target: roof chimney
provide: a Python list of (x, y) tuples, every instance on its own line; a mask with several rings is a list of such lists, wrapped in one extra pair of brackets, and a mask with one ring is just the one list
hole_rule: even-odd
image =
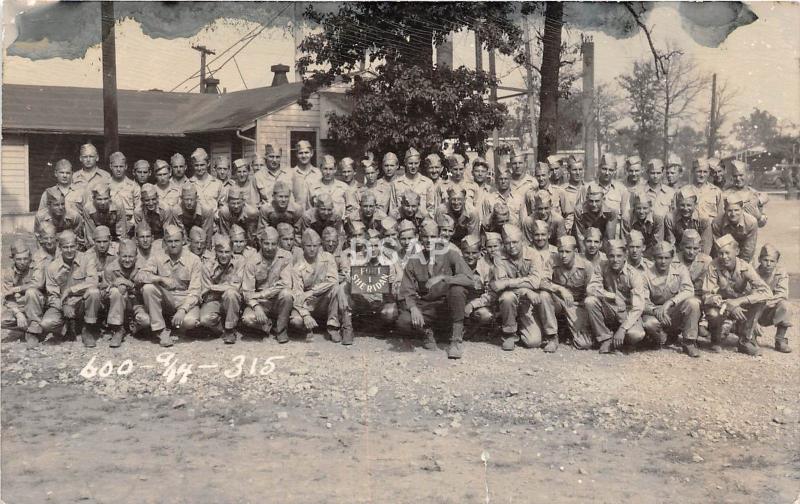
[(288, 83), (287, 74), (290, 68), (289, 66), (282, 64), (271, 65), (270, 69), (274, 74), (271, 86), (274, 87), (280, 86)]
[(218, 86), (220, 82), (220, 80), (216, 78), (206, 78), (205, 82), (206, 86), (205, 93), (208, 94), (219, 94)]

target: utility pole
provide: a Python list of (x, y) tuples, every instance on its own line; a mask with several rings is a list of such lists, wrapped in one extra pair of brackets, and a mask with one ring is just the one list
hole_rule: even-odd
[(532, 154), (534, 161), (537, 157), (537, 142), (536, 127), (535, 106), (534, 85), (533, 81), (534, 77), (532, 66), (533, 65), (530, 38), (529, 24), (527, 15), (523, 17), (523, 22), (525, 42), (525, 53), (527, 60), (526, 68), (527, 86), (528, 91), (527, 96), (527, 100), (529, 112), (531, 143)]
[(200, 88), (199, 92), (202, 94), (205, 94), (207, 89), (206, 76), (206, 55), (210, 54), (212, 55), (217, 54), (213, 51), (208, 49), (204, 46), (200, 45), (193, 45), (192, 49), (199, 51), (201, 56), (200, 71)]
[[(500, 142), (499, 137), (499, 132), (496, 128), (492, 130), (493, 147), (493, 151), (495, 178), (496, 181), (499, 174), (499, 146)], [(490, 48), (488, 56), (489, 72), (492, 79), (496, 79), (496, 61), (494, 48)], [(490, 89), (490, 102), (496, 104), (497, 102), (497, 85), (492, 85)]]
[(483, 71), (483, 54), (482, 41), (478, 32), (476, 31), (474, 35), (475, 37), (475, 67), (477, 71)]
[(595, 162), (594, 150), (596, 133), (595, 129), (594, 98), (594, 45), (592, 37), (586, 37), (582, 35), (582, 42), (581, 46), (583, 73), (582, 80), (583, 86), (582, 109), (584, 133), (583, 138), (585, 176), (587, 180), (594, 180)]
[(717, 105), (716, 82), (717, 75), (713, 73), (712, 78), (711, 105), (710, 109), (708, 141), (707, 148), (707, 157), (713, 158), (716, 150), (717, 120)]
[(292, 30), (294, 49), (294, 58), (295, 78), (294, 82), (302, 82), (302, 76), (298, 70), (297, 62), (300, 58), (299, 47), (303, 39), (303, 34), (300, 22), (302, 15), (302, 2), (293, 2), (292, 20)]
[(109, 159), (110, 154), (119, 150), (118, 121), (118, 108), (116, 74), (115, 33), (115, 18), (113, 1), (101, 1), (101, 29), (102, 51), (103, 95), (104, 141), (104, 161)]

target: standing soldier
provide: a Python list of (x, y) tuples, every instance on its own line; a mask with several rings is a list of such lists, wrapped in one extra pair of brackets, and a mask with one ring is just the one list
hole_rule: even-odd
[(233, 184), (233, 180), (231, 178), (231, 163), (228, 157), (224, 155), (218, 157), (214, 160), (213, 167), (213, 172), (219, 182), (221, 183), (222, 187), (219, 200), (220, 204), (223, 202), (226, 194), (226, 189)]
[[(291, 196), (292, 178), (292, 174), (289, 169), (281, 166), (281, 154), (271, 144), (267, 144), (265, 149), (265, 169), (256, 170), (252, 180), (259, 195), (261, 205), (265, 206), (269, 206), (272, 202), (274, 188), (277, 182), (282, 182), (288, 190)], [(255, 161), (261, 162), (264, 157), (257, 155)]]
[(172, 335), (166, 324), (164, 316), (172, 313), (171, 324), (175, 330), (186, 331), (193, 329), (198, 325), (199, 319), (198, 303), (200, 299), (202, 280), (202, 268), (199, 258), (184, 248), (184, 237), (182, 229), (174, 225), (167, 225), (164, 230), (165, 253), (153, 255), (136, 277), (136, 281), (141, 287), (142, 298), (150, 320), (150, 327), (153, 333), (158, 333), (161, 346), (168, 347), (173, 345)]
[(624, 241), (615, 239), (608, 242), (607, 254), (608, 260), (595, 270), (587, 288), (587, 296), (585, 303), (589, 319), (595, 339), (600, 343), (600, 353), (609, 353), (620, 350), (625, 345), (635, 345), (644, 339), (645, 334), (641, 319), (647, 295), (645, 283), (640, 273), (627, 263), (626, 256), (626, 246)]
[(25, 332), (25, 340), (29, 349), (38, 345), (40, 335), (42, 330), (40, 325), (43, 311), (44, 299), (36, 278), (37, 272), (32, 265), (32, 256), (30, 247), (25, 241), (17, 239), (12, 243), (10, 257), (13, 262), (11, 267), (3, 271), (2, 285), (3, 297), (2, 328), (14, 328)]
[(396, 155), (392, 152), (387, 152), (382, 159), (382, 179), (390, 188), (393, 181), (399, 177), (398, 171), (399, 165), (399, 161)]
[(222, 193), (221, 202), (223, 205), (227, 200), (230, 190), (236, 188), (239, 190), (245, 203), (257, 209), (260, 202), (260, 195), (254, 183), (253, 176), (251, 173), (249, 164), (243, 159), (240, 158), (233, 161), (233, 174), (230, 185), (225, 186)]
[(269, 337), (273, 328), (278, 343), (285, 343), (289, 341), (287, 329), (290, 315), (293, 306), (291, 268), (293, 259), (291, 253), (278, 247), (279, 238), (277, 230), (271, 227), (266, 227), (260, 231), (259, 237), (261, 248), (260, 253), (252, 256), (245, 262), (242, 286), (246, 307), (242, 316), (242, 323), (246, 326), (263, 330), (265, 342)]
[[(753, 260), (757, 243), (758, 225), (756, 218), (744, 211), (744, 203), (741, 192), (730, 192), (725, 197), (725, 212), (717, 217), (712, 223), (712, 231), (715, 238), (730, 235), (737, 241), (740, 258), (748, 262)], [(718, 252), (712, 247), (712, 256), (716, 257)]]
[[(559, 155), (552, 155), (547, 158), (547, 164), (549, 168), (549, 175), (550, 185), (561, 187), (567, 183), (568, 178), (568, 174), (566, 170), (566, 165), (565, 156)], [(538, 180), (541, 188), (541, 180), (537, 177)]]
[(133, 168), (133, 173), (135, 181), (140, 187), (147, 183), (151, 183), (151, 179), (152, 173), (150, 163), (146, 160), (139, 160), (134, 163)]
[(313, 228), (304, 229), (302, 236), (302, 254), (297, 255), (292, 266), (292, 288), (294, 300), (294, 307), (289, 322), (294, 329), (310, 333), (319, 326), (317, 320), (325, 321), (326, 329), (332, 342), (338, 343), (343, 341), (342, 329), (348, 339), (346, 344), (352, 344), (352, 328), (342, 327), (340, 316), (343, 305), (338, 279), (338, 271), (334, 257), (321, 249), (321, 238)]
[(92, 184), (100, 181), (109, 182), (111, 177), (108, 172), (98, 167), (97, 164), (99, 158), (96, 147), (91, 144), (83, 144), (80, 149), (80, 160), (83, 168), (74, 173), (72, 177), (72, 184), (78, 189), (85, 194)]
[(689, 230), (695, 230), (700, 237), (703, 254), (710, 254), (713, 242), (713, 238), (711, 221), (706, 217), (702, 216), (696, 207), (698, 195), (694, 185), (683, 185), (675, 194), (676, 209), (664, 219), (664, 230), (665, 240), (677, 244), (682, 242), (682, 236)]
[(441, 159), (438, 154), (432, 153), (425, 158), (426, 170), (426, 174), (432, 183), (426, 195), (427, 212), (432, 215), (444, 200), (447, 181), (442, 178), (443, 167)]
[(361, 183), (355, 178), (356, 173), (355, 168), (355, 161), (350, 157), (343, 157), (339, 163), (339, 172), (338, 170), (339, 179), (347, 185), (350, 189), (350, 196), (355, 201), (357, 201), (355, 191), (361, 187)]
[(624, 185), (628, 190), (629, 192), (643, 190), (647, 185), (646, 181), (642, 179), (642, 162), (640, 156), (631, 156), (626, 159), (625, 166), (625, 170), (626, 174), (625, 178)]
[(761, 278), (751, 265), (740, 258), (739, 245), (732, 235), (725, 235), (715, 240), (715, 245), (718, 255), (710, 265), (703, 284), (703, 302), (711, 336), (712, 345), (711, 350), (716, 353), (721, 352), (723, 339), (723, 321), (731, 318), (734, 322), (734, 330), (739, 338), (738, 351), (753, 356), (759, 355), (760, 351), (754, 336), (754, 327), (764, 308), (764, 302), (770, 298), (771, 294), (769, 287)]
[(721, 191), (724, 191), (727, 185), (725, 167), (718, 158), (713, 157), (708, 159), (709, 170), (710, 174), (710, 182)]
[(670, 213), (673, 207), (675, 190), (671, 187), (663, 183), (664, 175), (664, 171), (663, 162), (659, 159), (654, 158), (649, 161), (647, 167), (648, 180), (644, 187), (644, 192), (652, 201), (653, 212), (659, 215), (663, 218)]
[[(582, 350), (592, 348), (592, 339), (588, 332), (588, 323), (584, 302), (588, 285), (593, 275), (594, 267), (590, 261), (576, 252), (577, 244), (573, 236), (563, 236), (558, 240), (557, 258), (553, 267), (551, 278), (544, 278), (541, 283), (541, 289), (549, 293), (553, 309), (553, 314), (559, 322), (559, 327), (565, 327), (570, 341), (575, 348)], [(549, 353), (556, 351), (558, 344), (558, 339), (554, 338), (545, 345), (544, 351)]]
[(168, 222), (170, 214), (168, 208), (161, 203), (155, 186), (151, 184), (145, 184), (142, 188), (142, 209), (133, 217), (138, 227), (142, 222), (148, 226), (153, 235), (153, 239), (158, 240), (162, 239), (164, 234), (164, 227)]
[(193, 176), (189, 180), (197, 187), (200, 204), (212, 211), (216, 211), (222, 194), (222, 183), (213, 175), (209, 172), (208, 154), (203, 148), (197, 148), (191, 155), (192, 164), (194, 172)]
[(176, 225), (182, 228), (185, 236), (191, 236), (191, 230), (195, 227), (202, 229), (206, 237), (206, 242), (203, 248), (209, 248), (211, 241), (211, 236), (213, 235), (214, 213), (213, 209), (208, 209), (204, 207), (199, 203), (197, 189), (195, 185), (191, 183), (187, 183), (182, 186), (180, 200), (178, 204), (173, 206), (169, 209), (169, 223)]
[(645, 255), (650, 257), (650, 249), (664, 240), (664, 217), (654, 211), (654, 205), (653, 201), (648, 194), (642, 191), (637, 191), (632, 194), (631, 199), (631, 211), (628, 217), (623, 220), (623, 236), (628, 241), (632, 231), (637, 231), (641, 233), (644, 239), (645, 247)]
[[(559, 185), (554, 185), (551, 181), (551, 167), (546, 163), (536, 163), (534, 171), (535, 177), (538, 183), (538, 192), (544, 192), (550, 195), (551, 209), (556, 213), (562, 216), (564, 215), (564, 208), (561, 206), (565, 199), (564, 189)], [(531, 191), (527, 192), (525, 197), (527, 198)]]
[(508, 171), (502, 170), (498, 172), (496, 181), (498, 190), (485, 200), (481, 215), (482, 221), (490, 217), (496, 204), (501, 203), (505, 205), (509, 210), (511, 223), (517, 225), (521, 214), (524, 203), (524, 193), (515, 193), (511, 188), (511, 176)]
[(334, 157), (329, 155), (324, 155), (320, 169), (320, 178), (310, 180), (308, 184), (307, 192), (309, 196), (306, 200), (306, 209), (310, 209), (314, 207), (316, 199), (325, 194), (329, 196), (333, 202), (335, 211), (340, 215), (346, 215), (356, 207), (356, 201), (350, 198), (351, 192), (349, 186), (336, 178), (337, 169)]
[(226, 344), (235, 344), (237, 339), (236, 327), (239, 323), (239, 317), (242, 300), (243, 263), (234, 259), (230, 238), (224, 235), (216, 237), (214, 241), (215, 259), (202, 265), (201, 302), (199, 317), (199, 325), (222, 335), (222, 341)]
[(177, 204), (180, 197), (180, 186), (174, 182), (171, 176), (171, 167), (166, 161), (158, 159), (154, 163), (154, 167), (155, 187), (159, 197), (159, 201), (167, 208)]
[(674, 247), (668, 242), (662, 241), (653, 248), (654, 264), (645, 272), (644, 277), (649, 296), (645, 303), (643, 323), (646, 334), (658, 342), (659, 347), (667, 342), (668, 334), (674, 334), (681, 331), (683, 351), (692, 358), (700, 357), (696, 344), (701, 313), (701, 302), (695, 295), (694, 288), (689, 271), (684, 265), (674, 260)]
[(47, 194), (50, 189), (56, 190), (63, 195), (67, 209), (77, 213), (82, 213), (85, 195), (84, 187), (73, 184), (73, 178), (72, 165), (67, 159), (61, 159), (55, 164), (54, 173), (57, 184), (42, 193), (38, 210), (38, 212), (47, 208)]
[(90, 189), (91, 201), (84, 206), (84, 214), (86, 246), (90, 248), (93, 244), (94, 229), (99, 226), (107, 227), (111, 234), (111, 239), (115, 244), (112, 249), (112, 253), (116, 248), (116, 244), (121, 239), (127, 237), (127, 219), (124, 207), (116, 202), (112, 202), (111, 191), (109, 184), (105, 182), (94, 183)]
[[(615, 156), (610, 153), (604, 153), (601, 157), (597, 177), (597, 182), (585, 184), (583, 192), (577, 197), (575, 211), (576, 215), (582, 211), (584, 202), (588, 197), (589, 189), (594, 192), (599, 188), (602, 193), (602, 203), (603, 207), (608, 209), (618, 216), (626, 216), (629, 208), (629, 192), (623, 184), (613, 179), (616, 173), (617, 161)], [(580, 247), (580, 239), (578, 236), (578, 243)]]
[(767, 284), (771, 291), (771, 297), (766, 301), (765, 306), (758, 320), (760, 326), (776, 326), (775, 343), (775, 348), (778, 352), (787, 353), (791, 351), (786, 333), (792, 325), (792, 310), (788, 300), (789, 290), (789, 277), (783, 268), (779, 264), (781, 253), (771, 244), (766, 244), (761, 249), (759, 256), (759, 264), (757, 271), (762, 280)]
[(85, 243), (84, 235), (85, 231), (83, 218), (77, 212), (66, 207), (64, 196), (58, 189), (52, 188), (46, 189), (47, 201), (47, 207), (37, 212), (34, 219), (34, 234), (38, 240), (41, 235), (44, 224), (49, 223), (54, 227), (57, 235), (66, 230), (72, 231), (75, 235), (78, 242), (79, 246), (83, 247)]
[(420, 163), (421, 160), (419, 152), (411, 147), (405, 154), (404, 167), (405, 165), (405, 172), (404, 176), (397, 177), (391, 184), (391, 192), (389, 209), (390, 213), (394, 212), (401, 204), (400, 200), (402, 195), (409, 190), (416, 193), (420, 196), (420, 208), (427, 209), (427, 195), (429, 191), (433, 186), (433, 182), (427, 177), (419, 173)]
[(696, 158), (693, 163), (693, 183), (697, 196), (697, 202), (696, 207), (700, 215), (712, 221), (723, 211), (722, 208), (723, 201), (721, 189), (709, 181), (709, 160), (705, 158)]
[(538, 181), (528, 173), (526, 154), (512, 154), (510, 161), (511, 169), (510, 185), (511, 191), (523, 197), (528, 191), (538, 189)]
[(127, 166), (126, 159), (123, 153), (119, 152), (111, 153), (109, 158), (111, 177), (109, 184), (112, 200), (125, 211), (126, 223), (127, 228), (125, 237), (132, 232), (134, 225), (134, 213), (141, 208), (141, 189), (139, 185), (131, 179), (127, 177)]
[(670, 154), (664, 174), (664, 184), (672, 189), (676, 191), (682, 187), (683, 183), (681, 179), (683, 174), (683, 166), (680, 157), (675, 154)]
[(362, 186), (356, 193), (359, 200), (363, 196), (364, 192), (369, 191), (375, 196), (378, 209), (387, 214), (389, 210), (391, 195), (391, 186), (383, 178), (379, 178), (379, 173), (377, 168), (374, 164), (370, 163), (365, 165), (363, 170), (365, 183)]
[(179, 153), (176, 153), (171, 157), (170, 162), (172, 181), (179, 189), (190, 182), (187, 176), (186, 178), (187, 163), (183, 155)]
[(604, 206), (604, 189), (598, 184), (593, 182), (586, 185), (582, 194), (583, 198), (579, 198), (580, 207), (576, 208), (573, 232), (581, 252), (585, 252), (584, 242), (588, 228), (595, 228), (601, 231), (604, 240), (608, 240), (613, 239), (616, 233), (618, 215), (616, 211)]
[(438, 243), (439, 230), (434, 221), (428, 219), (421, 225), (420, 238), (423, 250), (409, 259), (405, 267), (399, 293), (402, 310), (397, 320), (397, 326), (402, 330), (424, 335), (423, 347), (428, 350), (436, 350), (434, 327), (450, 330), (450, 344), (447, 351), (449, 359), (460, 359), (463, 354), (463, 326), (468, 287), (474, 285), (469, 269), (460, 254), (443, 244)]
[(109, 346), (113, 348), (121, 346), (125, 333), (126, 322), (131, 326), (134, 333), (139, 329), (150, 325), (149, 317), (142, 303), (141, 295), (136, 287), (135, 279), (142, 265), (137, 259), (137, 245), (135, 241), (126, 239), (120, 243), (118, 256), (109, 262), (105, 267), (103, 273), (103, 282), (106, 286), (103, 295), (108, 304), (108, 310), (106, 324), (112, 335)]
[(572, 234), (575, 216), (576, 202), (584, 187), (584, 167), (581, 161), (575, 160), (571, 155), (568, 159), (568, 168), (569, 178), (567, 184), (564, 185), (563, 190), (561, 206), (565, 223), (565, 229), (567, 233)]
[(764, 193), (758, 192), (751, 186), (747, 185), (747, 171), (745, 163), (737, 160), (733, 160), (730, 167), (731, 177), (731, 186), (724, 193), (739, 192), (744, 202), (744, 211), (756, 218), (759, 227), (764, 227), (767, 222), (767, 217), (763, 210), (768, 200), (768, 196)]
[(474, 197), (473, 208), (481, 213), (486, 202), (491, 200), (492, 195), (496, 192), (488, 177), (489, 173), (489, 165), (483, 158), (479, 157), (473, 160), (471, 171), (476, 193)]
[(296, 149), (297, 165), (292, 168), (292, 190), (295, 202), (302, 208), (308, 208), (308, 188), (314, 182), (318, 181), (321, 177), (321, 173), (319, 169), (311, 164), (314, 152), (310, 143), (305, 140), (301, 140), (296, 145)]
[(98, 273), (95, 268), (95, 262), (86, 254), (78, 252), (77, 238), (74, 232), (68, 230), (59, 234), (60, 255), (49, 264), (46, 270), (45, 280), (47, 297), (47, 308), (41, 320), (41, 327), (44, 335), (59, 329), (68, 321), (74, 321), (81, 317), (84, 323), (81, 336), (84, 347), (95, 347), (99, 333), (98, 316), (101, 306), (101, 297), (98, 288)]

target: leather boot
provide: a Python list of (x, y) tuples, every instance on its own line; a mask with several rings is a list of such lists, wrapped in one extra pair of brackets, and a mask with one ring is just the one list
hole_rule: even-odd
[(165, 347), (170, 347), (174, 345), (171, 333), (169, 329), (166, 328), (161, 330), (159, 334), (159, 340), (160, 346)]
[(434, 333), (433, 329), (429, 327), (424, 327), (424, 334), (423, 347), (427, 350), (435, 350), (437, 347)]
[(328, 325), (327, 330), (327, 331), (332, 342), (337, 343), (338, 343), (342, 341), (342, 336), (339, 327), (329, 326)]
[(552, 335), (547, 337), (543, 350), (545, 353), (552, 353), (556, 352), (559, 344), (557, 335)]
[(26, 349), (32, 349), (36, 348), (39, 344), (39, 336), (30, 332), (26, 331), (25, 333)]
[(448, 358), (453, 359), (460, 359), (463, 355), (463, 322), (455, 322), (453, 324), (450, 344), (447, 350)]
[(344, 312), (343, 316), (342, 333), (342, 345), (352, 345), (354, 342), (354, 338), (352, 324), (352, 317), (349, 309)]
[(700, 357), (700, 354), (696, 345), (694, 341), (686, 341), (683, 345), (683, 350), (689, 357), (696, 358)]
[(96, 333), (97, 329), (94, 324), (84, 324), (81, 335), (81, 339), (83, 343), (86, 348), (92, 348), (96, 347), (96, 343), (97, 335)]
[(112, 335), (109, 344), (110, 348), (117, 348), (121, 346), (124, 336), (124, 331), (121, 326), (117, 326), (112, 329)]
[(775, 340), (775, 350), (782, 353), (791, 353), (791, 347), (790, 349), (788, 338), (786, 334), (788, 327), (784, 326), (778, 326), (776, 331)]
[(222, 337), (222, 341), (226, 344), (235, 344), (237, 339), (236, 333), (232, 330), (225, 330), (223, 333)]
[(599, 353), (602, 354), (607, 354), (612, 353), (613, 349), (613, 339), (609, 339), (604, 341), (600, 343)]
[(754, 340), (740, 340), (738, 347), (738, 351), (747, 355), (753, 356), (757, 356), (761, 354), (761, 351), (757, 344)]
[(503, 340), (502, 347), (503, 351), (512, 351), (515, 349), (517, 340), (518, 339), (516, 335), (506, 335)]

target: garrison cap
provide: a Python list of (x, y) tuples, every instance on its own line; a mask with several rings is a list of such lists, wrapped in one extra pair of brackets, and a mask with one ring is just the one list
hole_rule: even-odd
[(461, 195), (462, 197), (466, 197), (466, 190), (462, 187), (456, 187), (451, 185), (447, 189), (447, 193), (450, 198), (451, 198), (456, 195)]
[(648, 170), (651, 168), (663, 168), (664, 166), (663, 161), (657, 158), (653, 158), (648, 161), (648, 167), (647, 165)]
[(106, 226), (101, 226), (96, 227), (93, 232), (93, 238), (96, 239), (107, 237), (111, 238), (111, 233), (110, 229)]
[(704, 167), (708, 168), (709, 166), (709, 162), (708, 158), (704, 157), (698, 157), (693, 160), (693, 167), (695, 168), (700, 167)]
[(198, 192), (196, 187), (195, 184), (191, 183), (184, 183), (181, 189), (181, 196), (196, 196)]
[(375, 204), (377, 202), (376, 197), (372, 191), (368, 189), (364, 190), (362, 194), (360, 199), (360, 203), (363, 205), (367, 201), (371, 201)]
[(726, 207), (736, 204), (744, 204), (744, 199), (743, 194), (739, 191), (732, 191), (725, 194), (724, 199)]
[(202, 227), (198, 226), (193, 226), (189, 232), (189, 239), (205, 240), (207, 235), (205, 231)]
[[(548, 166), (559, 166), (561, 162), (564, 158), (564, 156), (556, 154), (547, 157), (546, 161)], [(538, 164), (536, 165), (541, 164), (543, 163), (537, 163)]]
[(738, 245), (738, 244), (733, 236), (729, 234), (727, 234), (715, 240), (715, 244), (718, 249), (722, 249), (728, 246), (733, 245)]
[(722, 164), (720, 159), (715, 157), (710, 157), (712, 158), (708, 158), (708, 164), (710, 169), (717, 169), (722, 166), (720, 165)]
[(664, 254), (674, 255), (674, 247), (670, 242), (666, 241), (661, 241), (652, 247), (652, 255), (656, 256)]
[(306, 140), (299, 140), (296, 144), (296, 148), (299, 150), (303, 148), (312, 149), (312, 146), (310, 142)]
[(502, 242), (502, 238), (501, 234), (494, 232), (489, 232), (485, 233), (485, 244), (498, 243)]
[(354, 167), (355, 161), (350, 157), (345, 157), (340, 160), (339, 165), (339, 169), (341, 169), (347, 166)]
[(435, 219), (436, 224), (441, 228), (443, 227), (454, 228), (455, 224), (454, 219), (450, 216), (446, 214), (439, 214)]
[(603, 235), (599, 228), (594, 227), (590, 227), (586, 232), (585, 234), (585, 238), (593, 238), (597, 240), (602, 240)]
[(330, 155), (323, 155), (322, 160), (321, 167), (334, 168), (336, 168), (336, 162), (334, 156)]
[(363, 222), (350, 220), (348, 219), (344, 226), (344, 230), (347, 235), (352, 236), (357, 235), (361, 235), (367, 230)]
[(428, 166), (432, 166), (437, 165), (441, 166), (442, 163), (439, 155), (435, 153), (433, 153), (426, 156), (425, 160)]
[(231, 227), (228, 234), (231, 238), (241, 236), (243, 237), (246, 236), (245, 230), (240, 226), (237, 224), (235, 224), (231, 226)]
[(60, 245), (70, 240), (74, 241), (78, 239), (74, 231), (67, 229), (58, 234), (58, 241)]
[(231, 237), (220, 234), (215, 234), (213, 238), (213, 245), (215, 249), (217, 249), (225, 247), (230, 248), (231, 246)]
[(179, 153), (175, 153), (170, 159), (170, 162), (173, 164), (177, 162), (183, 162), (185, 163), (186, 161), (183, 155)]
[(606, 193), (604, 190), (597, 182), (591, 182), (585, 185), (585, 194), (588, 196), (594, 194), (598, 194), (602, 195)]
[(314, 198), (314, 207), (317, 208), (324, 206), (328, 207), (333, 206), (333, 201), (331, 195), (327, 193), (323, 193)]
[(260, 231), (259, 236), (259, 240), (272, 239), (279, 239), (279, 234), (277, 229), (271, 226), (266, 226)]
[(276, 194), (285, 192), (287, 193), (291, 191), (290, 186), (285, 182), (281, 180), (279, 180), (274, 184), (273, 189), (273, 194)]
[(599, 165), (602, 166), (617, 166), (617, 161), (616, 156), (611, 153), (607, 152), (601, 155)]
[(637, 230), (630, 231), (627, 243), (630, 246), (644, 246), (645, 242), (643, 234)]
[(774, 257), (776, 261), (780, 259), (781, 253), (774, 245), (768, 243), (763, 245), (761, 249), (759, 254), (759, 258), (766, 257), (764, 256)]
[(573, 236), (565, 235), (558, 239), (557, 244), (558, 242), (558, 248), (563, 248), (571, 250), (575, 248), (577, 244), (576, 240)]
[(683, 200), (691, 199), (697, 202), (698, 196), (696, 189), (691, 185), (684, 185), (677, 191), (677, 195), (676, 197), (678, 202), (685, 201)]
[(543, 206), (552, 204), (552, 199), (551, 195), (548, 191), (542, 190), (538, 190), (533, 193), (533, 200), (535, 206)]
[(730, 163), (730, 172), (733, 174), (747, 174), (747, 166), (744, 162), (737, 160), (732, 160)]
[[(546, 173), (549, 172), (550, 168), (550, 164), (542, 162), (537, 162), (534, 167), (534, 174)], [(557, 161), (553, 163), (557, 165)], [(550, 156), (553, 157), (555, 156)]]
[(276, 151), (272, 144), (267, 144), (265, 147), (265, 156), (268, 155), (270, 155), (276, 153)]
[(164, 238), (176, 235), (183, 235), (183, 229), (176, 225), (170, 224), (163, 227)]
[(677, 154), (673, 153), (668, 156), (667, 166), (681, 166), (682, 168), (682, 162), (680, 158)]
[(473, 170), (476, 166), (481, 165), (487, 168), (488, 170), (489, 166), (489, 165), (487, 161), (482, 157), (477, 157), (473, 160), (472, 165)]
[(631, 194), (631, 198), (633, 206), (640, 205), (646, 205), (652, 207), (653, 202), (651, 197), (644, 191), (638, 190), (640, 191), (633, 191)]
[(146, 183), (142, 185), (141, 190), (141, 195), (144, 196), (148, 196), (157, 195), (158, 194), (155, 185), (148, 183)]
[(398, 233), (402, 233), (406, 231), (412, 231), (416, 233), (416, 228), (412, 222), (408, 220), (404, 219), (398, 224), (397, 229)]
[(379, 222), (382, 234), (393, 230), (397, 228), (398, 223), (395, 219), (390, 217), (386, 217)]
[(65, 159), (59, 159), (61, 160), (57, 161), (54, 167), (54, 170), (59, 170), (59, 169), (64, 167), (69, 169), (72, 170), (72, 166), (71, 162)]
[(14, 258), (15, 255), (25, 253), (30, 253), (31, 249), (30, 245), (23, 239), (17, 239), (12, 242), (10, 250), (11, 258)]
[(289, 236), (294, 236), (294, 231), (295, 233), (294, 227), (290, 224), (285, 222), (281, 222), (276, 225), (276, 229), (280, 237)]
[(628, 167), (636, 165), (641, 165), (642, 163), (641, 157), (637, 155), (633, 155), (628, 157), (625, 162), (626, 167)]
[(410, 147), (405, 153), (404, 158), (406, 161), (412, 158), (421, 158), (420, 154), (417, 150), (412, 147)]
[(502, 228), (502, 236), (504, 241), (508, 238), (512, 238), (515, 237), (520, 238), (522, 235), (520, 228), (514, 225), (510, 224), (505, 224)]
[(241, 167), (247, 167), (248, 165), (247, 161), (241, 158), (237, 158), (233, 163), (233, 168), (237, 169)]
[(498, 215), (502, 215), (508, 213), (510, 214), (510, 210), (508, 206), (503, 202), (497, 202), (493, 205), (492, 209), (492, 213)]
[(338, 232), (335, 228), (330, 226), (326, 226), (323, 230), (322, 233), (322, 237), (323, 239), (327, 239), (329, 237), (333, 237), (338, 238), (339, 233)]
[(171, 170), (170, 164), (165, 161), (160, 159), (157, 159), (154, 163), (154, 173), (159, 171), (160, 170), (165, 168), (169, 170)]
[(427, 218), (422, 221), (419, 227), (420, 229), (420, 234), (426, 234), (429, 236), (437, 236), (439, 233), (439, 228), (436, 222), (433, 219)]
[(382, 163), (386, 163), (388, 161), (395, 160), (393, 161), (399, 162), (398, 158), (396, 154), (392, 152), (389, 152), (385, 153), (382, 159)]
[(420, 195), (412, 190), (407, 188), (401, 195), (401, 202), (407, 204), (420, 204)]
[(367, 238), (370, 240), (376, 239), (380, 239), (381, 235), (379, 231), (374, 229), (370, 229), (368, 230), (367, 231)]
[(235, 185), (231, 185), (228, 189), (228, 193), (227, 194), (228, 200), (233, 199), (239, 199), (243, 198), (243, 189)]
[(618, 239), (612, 239), (607, 242), (607, 251), (610, 252), (614, 250), (620, 250), (624, 251), (627, 246), (624, 240)]
[(532, 226), (532, 231), (533, 233), (540, 232), (549, 232), (549, 227), (547, 223), (541, 220), (534, 220)]
[(465, 161), (463, 155), (456, 153), (447, 157), (447, 168), (453, 168), (459, 166), (463, 166)]
[(306, 228), (302, 235), (302, 245), (311, 244), (319, 244), (321, 240), (320, 236), (317, 232), (310, 228)]
[(473, 235), (467, 235), (461, 240), (460, 245), (462, 250), (480, 250), (480, 239)]
[(110, 185), (106, 182), (102, 180), (99, 180), (91, 185), (91, 192), (93, 196), (96, 195), (106, 194), (110, 195), (111, 191)]
[(124, 239), (119, 242), (118, 255), (122, 255), (125, 252), (136, 254), (137, 250), (138, 250), (138, 246), (135, 240), (129, 239)]
[(140, 159), (135, 162), (133, 166), (134, 169), (141, 168), (139, 167), (144, 167), (148, 169), (148, 171), (151, 167), (150, 163), (146, 160)]
[(116, 151), (109, 156), (109, 161), (112, 163), (116, 161), (120, 161), (124, 163), (126, 162), (126, 158), (124, 154), (120, 151)]
[(681, 240), (680, 245), (686, 245), (690, 244), (695, 245), (700, 245), (702, 241), (701, 236), (697, 230), (693, 229), (686, 229), (683, 233)]

